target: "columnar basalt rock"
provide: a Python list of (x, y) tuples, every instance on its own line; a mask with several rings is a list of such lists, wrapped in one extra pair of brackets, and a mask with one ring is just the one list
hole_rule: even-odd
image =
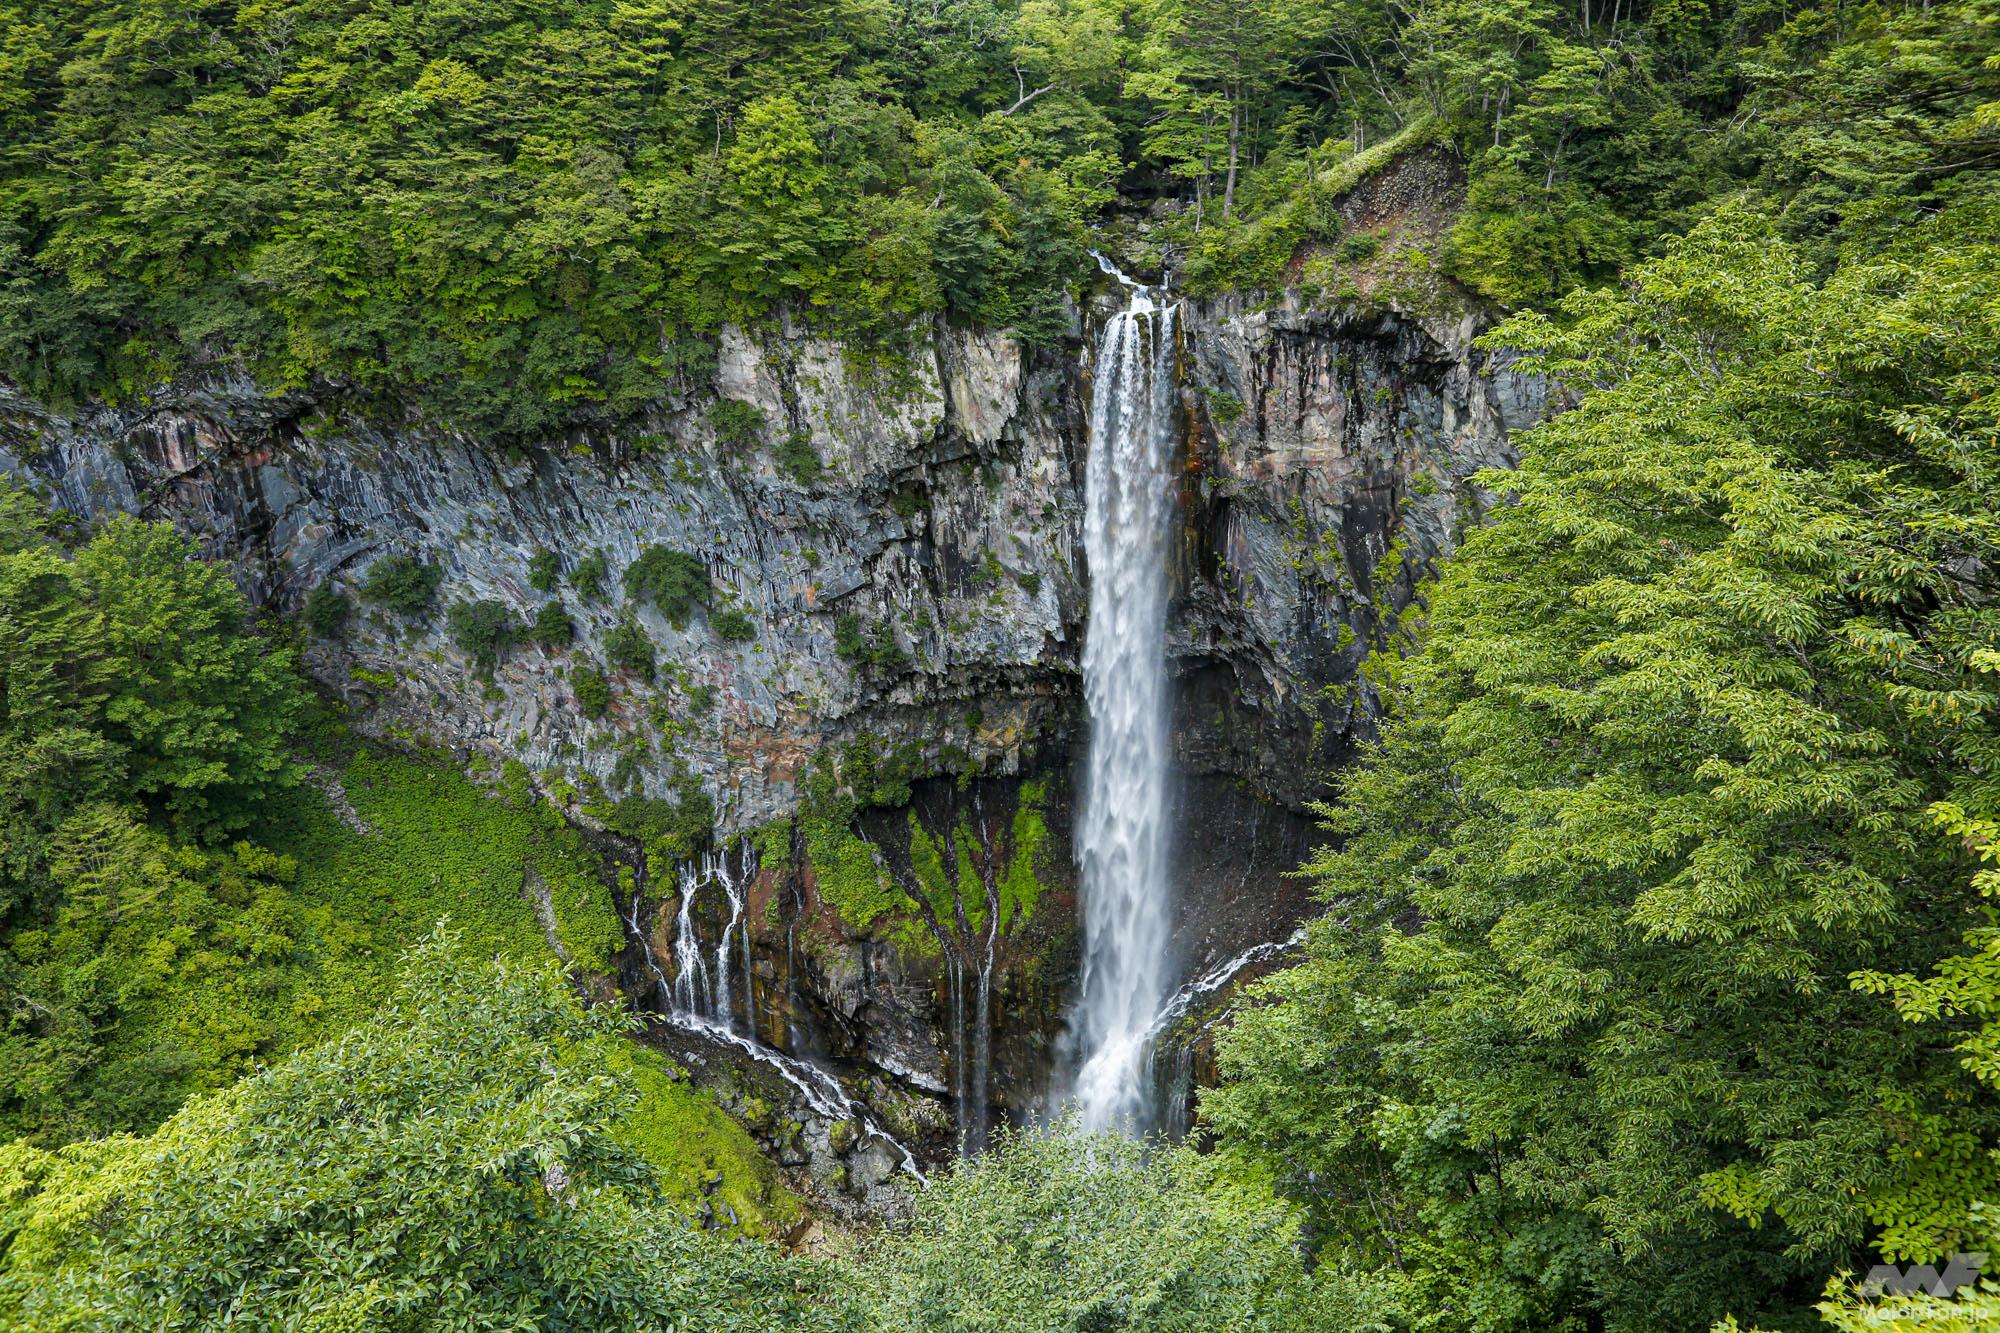
[(1199, 769), (1244, 777), (1273, 799), (1292, 806), (1321, 795), (1320, 781), (1371, 728), (1376, 706), (1356, 678), (1362, 659), (1394, 634), (1419, 587), (1489, 500), (1469, 479), (1480, 470), (1512, 463), (1509, 435), (1542, 411), (1542, 386), (1473, 347), (1481, 326), (1477, 316), (1312, 308), (1287, 293), (1264, 303), (1241, 297), (1199, 305), (1187, 320), (1185, 397), (1191, 420), (1183, 510), (1187, 530), (1169, 646), (1183, 682), (1177, 718), (1181, 759)]

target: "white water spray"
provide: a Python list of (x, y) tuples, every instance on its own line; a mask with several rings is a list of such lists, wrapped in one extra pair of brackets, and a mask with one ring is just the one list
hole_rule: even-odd
[(1082, 997), (1071, 1031), (1082, 1062), (1071, 1091), (1084, 1127), (1147, 1127), (1149, 1095), (1145, 1070), (1148, 1036), (1168, 986), (1171, 901), (1167, 862), (1168, 755), (1164, 643), (1174, 446), (1173, 305), (1158, 306), (1152, 294), (1099, 257), (1100, 266), (1126, 286), (1129, 304), (1106, 324), (1096, 355), (1086, 482), (1086, 551), (1092, 589), (1083, 664), (1090, 737), (1078, 841), (1085, 937)]

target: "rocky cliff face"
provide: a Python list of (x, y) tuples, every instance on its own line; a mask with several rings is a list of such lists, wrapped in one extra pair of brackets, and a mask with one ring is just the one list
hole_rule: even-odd
[[(746, 916), (757, 1030), (768, 1044), (832, 1056), (903, 1095), (962, 1110), (969, 985), (991, 970), (984, 1105), (1018, 1113), (1038, 1096), (1076, 963), (1067, 840), (1067, 764), (1079, 741), (1078, 662), (1088, 596), (1080, 543), (1089, 308), (1068, 345), (1030, 350), (1001, 333), (921, 329), (908, 356), (884, 365), (795, 329), (722, 336), (711, 377), (624, 430), (509, 451), (417, 422), (383, 423), (331, 391), (271, 397), (245, 382), (166, 387), (148, 403), (59, 414), (0, 387), (0, 467), (88, 518), (121, 511), (172, 519), (233, 565), (257, 602), (289, 614), (321, 585), (357, 595), (376, 560), (408, 555), (443, 572), (435, 606), (408, 616), (362, 602), (342, 638), (313, 642), (305, 663), (367, 733), (425, 739), (522, 763), (576, 813), (629, 795), (682, 800), (695, 783), (712, 799), (719, 836), (763, 828), (767, 853)], [(1412, 313), (1388, 299), (1317, 304), (1294, 292), (1193, 304), (1180, 322), (1187, 441), (1170, 650), (1179, 684), (1177, 743), (1185, 768), (1180, 949), (1187, 976), (1286, 932), (1301, 906), (1284, 879), (1310, 832), (1296, 814), (1372, 720), (1354, 671), (1483, 500), (1466, 478), (1509, 459), (1508, 432), (1539, 412), (1538, 388), (1473, 350), (1474, 315)], [(487, 676), (443, 632), (448, 604), (502, 602), (522, 624), (556, 601), (576, 630), (572, 647), (514, 646)], [(856, 753), (897, 758), (889, 796), (849, 791), (834, 843), (796, 815), (814, 758), (838, 773)], [(653, 547), (697, 558), (711, 591), (679, 621), (621, 587), (621, 574)], [(661, 879), (632, 913), (669, 973), (679, 889)], [(985, 943), (987, 903), (1021, 855), (1039, 892)], [(845, 856), (896, 905), (872, 917), (832, 889), (831, 860)], [(1032, 777), (1042, 833), (1022, 849), (1021, 781)], [(687, 918), (712, 941), (725, 908), (712, 897)], [(630, 664), (636, 629), (658, 660), (651, 677)], [(600, 555), (606, 576), (598, 594), (575, 584)], [(1380, 191), (1353, 206), (1388, 216), (1397, 199)], [(627, 989), (653, 987), (635, 952)]]

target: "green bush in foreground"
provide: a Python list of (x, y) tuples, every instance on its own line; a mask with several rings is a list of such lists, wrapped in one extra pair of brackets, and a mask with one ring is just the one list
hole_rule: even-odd
[(1306, 1276), (1293, 1214), (1252, 1183), (1225, 1183), (1205, 1160), (1184, 1146), (1163, 1150), (1119, 1136), (1083, 1134), (1065, 1122), (1048, 1133), (1006, 1135), (994, 1152), (965, 1162), (922, 1194), (915, 1217), (874, 1237), (848, 1278), (849, 1303), (867, 1328), (1002, 1333), (1036, 1330), (1145, 1330), (1149, 1333), (1330, 1329), (1344, 1325), (1335, 1295)]
[(560, 976), (514, 963), (481, 963), (456, 937), (440, 932), (407, 954), (398, 983), (380, 1012), (339, 1038), (189, 1106), (149, 1139), (116, 1138), (49, 1153), (18, 1144), (0, 1151), (0, 1220), (6, 1240), (0, 1307), (12, 1329), (288, 1328), (653, 1329), (835, 1328), (835, 1320), (811, 1298), (821, 1270), (766, 1248), (702, 1232), (662, 1202), (651, 1168), (615, 1132), (635, 1108), (636, 1094), (606, 1066), (603, 1046), (623, 1024), (607, 1011), (582, 1012)]

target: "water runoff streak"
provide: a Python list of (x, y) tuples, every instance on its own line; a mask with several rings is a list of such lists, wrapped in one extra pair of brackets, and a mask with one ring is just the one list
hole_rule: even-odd
[(1096, 354), (1086, 481), (1086, 553), (1092, 588), (1083, 663), (1090, 732), (1078, 842), (1085, 938), (1081, 999), (1070, 1030), (1080, 1064), (1069, 1093), (1086, 1128), (1150, 1127), (1147, 1047), (1169, 983), (1170, 890), (1167, 861), (1168, 755), (1164, 644), (1175, 430), (1173, 365), (1175, 310), (1099, 256), (1099, 265), (1125, 287), (1128, 305), (1107, 323)]
[[(744, 918), (749, 888), (757, 873), (755, 852), (747, 842), (739, 843), (735, 860), (720, 849), (680, 866), (678, 878), (679, 904), (673, 948), (676, 975), (669, 980), (652, 950), (640, 893), (635, 892), (625, 919), (633, 939), (639, 944), (666, 1008), (653, 1018), (683, 1032), (732, 1049), (771, 1070), (793, 1088), (814, 1112), (828, 1121), (851, 1120), (892, 1147), (905, 1171), (922, 1184), (927, 1179), (909, 1148), (889, 1134), (872, 1110), (848, 1093), (835, 1076), (810, 1061), (775, 1050), (761, 1042), (756, 1032), (749, 922)], [(695, 900), (706, 890), (719, 893), (728, 912), (718, 943), (711, 949), (703, 944), (696, 929)], [(741, 990), (735, 989), (731, 973), (741, 965)]]

